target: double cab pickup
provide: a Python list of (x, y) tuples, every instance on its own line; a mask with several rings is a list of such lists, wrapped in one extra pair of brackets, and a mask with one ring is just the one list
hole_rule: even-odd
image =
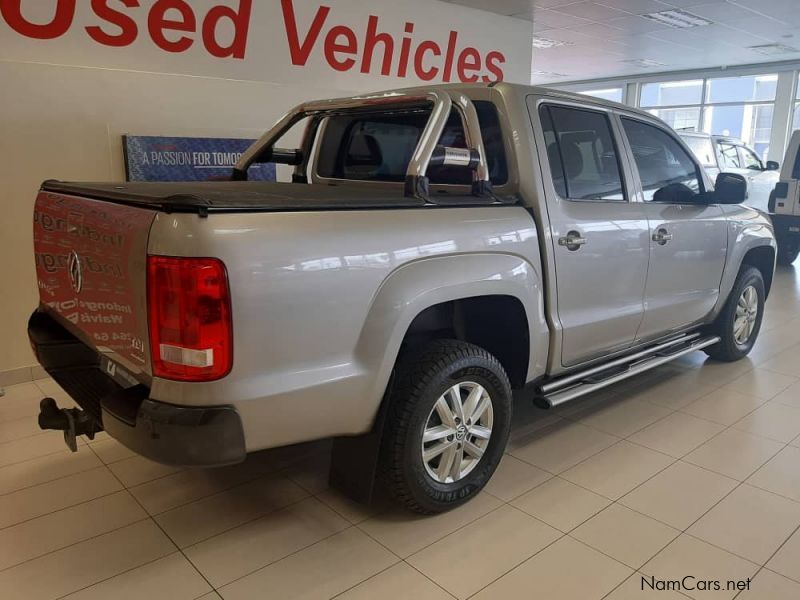
[[(409, 508), (426, 514), (447, 510), (470, 499), (487, 483), (502, 457), (512, 422), (512, 390), (525, 388), (542, 408), (566, 403), (700, 349), (716, 360), (734, 361), (747, 355), (757, 338), (775, 267), (776, 243), (769, 217), (743, 205), (747, 182), (739, 175), (722, 173), (713, 184), (686, 144), (658, 118), (622, 105), (548, 89), (501, 83), (426, 87), (300, 104), (244, 153), (229, 181), (185, 183), (43, 183), (35, 204), (34, 233), (40, 304), (29, 321), (29, 336), (38, 360), (80, 408), (59, 408), (51, 398), (41, 400), (40, 426), (63, 431), (68, 443), (103, 430), (129, 448), (153, 460), (185, 466), (214, 466), (240, 462), (252, 451), (333, 437), (331, 481), (357, 498), (368, 498), (376, 481)], [(278, 163), (291, 182), (248, 181), (248, 168), (262, 162)]]

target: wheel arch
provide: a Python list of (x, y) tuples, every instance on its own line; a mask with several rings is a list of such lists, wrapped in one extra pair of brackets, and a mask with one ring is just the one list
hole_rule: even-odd
[[(521, 385), (544, 370), (548, 344), (541, 279), (535, 267), (521, 257), (509, 254), (482, 253), (429, 258), (406, 264), (386, 278), (375, 295), (357, 346), (356, 356), (365, 363), (374, 363), (376, 375), (372, 391), (373, 397), (382, 398), (401, 349), (429, 339), (450, 336), (482, 346), (497, 357), (514, 375), (513, 383)], [(513, 347), (503, 348), (503, 340), (513, 341)], [(516, 355), (524, 348), (524, 359)], [(477, 326), (473, 319), (481, 319), (481, 324)]]

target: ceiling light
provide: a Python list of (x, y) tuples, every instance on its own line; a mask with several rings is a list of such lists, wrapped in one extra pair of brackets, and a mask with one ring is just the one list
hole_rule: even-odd
[(747, 48), (764, 55), (776, 55), (796, 53), (800, 52), (798, 49), (784, 44), (773, 43), (770, 44), (751, 46)]
[(712, 25), (713, 22), (697, 15), (678, 9), (672, 9), (663, 11), (640, 15), (645, 18), (673, 28), (689, 28)]
[(568, 77), (568, 74), (546, 71), (534, 70), (530, 73), (532, 77), (556, 78)]
[(572, 42), (568, 42), (560, 40), (554, 40), (542, 37), (534, 36), (532, 44), (534, 48), (541, 49), (545, 49), (562, 46), (572, 45)]
[(619, 62), (621, 62), (629, 64), (643, 68), (648, 68), (663, 67), (667, 66), (666, 63), (661, 63), (661, 62), (649, 59), (626, 59)]

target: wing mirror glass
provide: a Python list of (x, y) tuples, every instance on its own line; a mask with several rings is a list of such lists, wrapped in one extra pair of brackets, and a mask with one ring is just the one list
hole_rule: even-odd
[(716, 204), (743, 204), (747, 197), (747, 180), (741, 175), (733, 173), (720, 173), (717, 177), (715, 183), (715, 190), (713, 194), (713, 199)]
[(780, 164), (776, 161), (771, 161), (771, 160), (766, 162), (766, 170), (769, 171), (778, 171), (780, 168)]

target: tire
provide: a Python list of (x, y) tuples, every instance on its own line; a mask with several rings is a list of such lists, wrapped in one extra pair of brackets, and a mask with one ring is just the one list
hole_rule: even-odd
[[(394, 383), (388, 397), (389, 405), (380, 458), (380, 475), (392, 497), (413, 511), (425, 514), (434, 514), (452, 509), (464, 503), (477, 494), (489, 480), (501, 460), (509, 434), (512, 414), (512, 396), (508, 377), (497, 359), (480, 347), (456, 340), (436, 340), (424, 346), (421, 350), (401, 359), (396, 369)], [(470, 406), (477, 406), (474, 423), (468, 417)], [(422, 442), (425, 430), (434, 441)], [(430, 457), (426, 462), (422, 452), (427, 451)], [(458, 461), (459, 453), (463, 453), (464, 461)], [(456, 395), (462, 402), (455, 406)], [(458, 405), (463, 409), (459, 418)], [(491, 434), (485, 440), (487, 428)], [(447, 468), (447, 460), (454, 466)], [(487, 395), (489, 408), (485, 407)]]
[(777, 264), (783, 266), (789, 266), (793, 264), (800, 254), (800, 243), (796, 242), (790, 243), (779, 244), (777, 255)]
[[(708, 332), (721, 336), (721, 341), (705, 349), (706, 354), (714, 359), (727, 362), (733, 362), (746, 356), (754, 345), (759, 333), (763, 317), (765, 298), (765, 289), (763, 277), (760, 271), (754, 267), (743, 265), (738, 275), (724, 308)], [(737, 311), (746, 315), (746, 329), (736, 333)], [(753, 300), (757, 302), (754, 309), (752, 305)]]

